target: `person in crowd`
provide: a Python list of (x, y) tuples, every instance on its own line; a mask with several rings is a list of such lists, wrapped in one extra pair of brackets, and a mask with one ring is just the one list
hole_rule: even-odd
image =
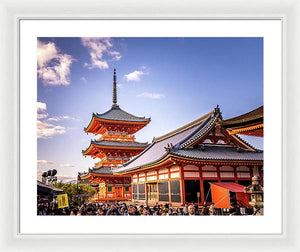
[(157, 215), (161, 216), (164, 215), (164, 212), (162, 208), (160, 208), (157, 213)]
[(106, 215), (106, 214), (103, 208), (101, 206), (98, 210), (98, 214), (99, 216), (103, 216)]
[(140, 215), (139, 211), (138, 211), (136, 206), (132, 205), (129, 205), (128, 214), (129, 215), (133, 216), (132, 215), (136, 216)]
[(156, 212), (157, 212), (160, 206), (159, 206), (158, 202), (155, 202), (155, 205), (153, 207), (153, 211)]
[(120, 214), (126, 216), (128, 215), (128, 211), (126, 207), (123, 205), (120, 210)]
[(110, 210), (108, 210), (106, 215), (120, 215), (119, 211), (115, 204), (111, 204), (110, 208), (108, 209)]
[(182, 208), (178, 207), (177, 210), (177, 215), (183, 215), (183, 213)]
[(182, 211), (183, 213), (183, 215), (188, 215), (188, 203), (185, 203), (185, 204)]
[(214, 211), (214, 203), (212, 203), (209, 208), (209, 215), (214, 215), (215, 214)]
[(191, 216), (195, 216), (195, 209), (194, 205), (189, 205), (188, 208), (188, 215)]
[(90, 206), (87, 210), (87, 215), (93, 215), (93, 210)]
[[(196, 215), (218, 215), (217, 210), (221, 210), (214, 207), (214, 203), (209, 206), (205, 203), (202, 207), (192, 203), (190, 204), (187, 203), (177, 208), (172, 205), (172, 203), (167, 203), (161, 206), (159, 203), (155, 203), (154, 206), (144, 205), (129, 204), (117, 202), (115, 203), (102, 203), (100, 202), (96, 203), (78, 204), (72, 203), (69, 207), (65, 208), (58, 208), (57, 202), (53, 201), (46, 202), (45, 200), (43, 201), (38, 201), (37, 206), (37, 215), (52, 215), (75, 216), (105, 216), (103, 215), (112, 216), (119, 215), (126, 216), (130, 215), (139, 216), (148, 216), (152, 215), (157, 216), (168, 216), (175, 215), (179, 216), (183, 215), (187, 215), (191, 216)], [(227, 215), (241, 215), (241, 211), (240, 206), (236, 205), (228, 209), (224, 209), (228, 211)], [(252, 208), (247, 208), (242, 214), (250, 215), (254, 213)]]
[(147, 216), (150, 215), (145, 207), (144, 209), (143, 207), (143, 211), (141, 215), (143, 216)]
[(169, 208), (169, 203), (166, 203), (163, 208), (164, 211), (167, 212), (168, 212)]
[(138, 209), (139, 214), (142, 215), (144, 208), (143, 204), (142, 206), (141, 204)]
[(204, 204), (202, 207), (201, 211), (201, 215), (209, 215), (209, 208), (206, 203), (205, 201)]
[(174, 210), (172, 213), (172, 217), (174, 215), (178, 215), (177, 211)]

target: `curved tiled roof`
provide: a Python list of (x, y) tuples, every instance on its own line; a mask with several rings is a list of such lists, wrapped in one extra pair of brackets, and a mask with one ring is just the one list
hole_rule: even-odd
[(119, 173), (125, 172), (151, 165), (161, 160), (169, 154), (177, 156), (201, 160), (219, 160), (252, 161), (263, 161), (263, 152), (258, 150), (254, 149), (242, 139), (238, 138), (240, 142), (242, 142), (246, 149), (238, 148), (227, 145), (204, 145), (204, 147), (200, 149), (194, 148), (189, 148), (188, 146), (207, 134), (222, 117), (218, 106), (211, 112), (193, 122), (154, 140), (152, 144), (140, 154), (128, 162), (123, 165), (124, 166), (113, 171)]
[(198, 129), (200, 124), (201, 125), (211, 116), (211, 112), (204, 117), (201, 117), (201, 120), (198, 120), (197, 123), (189, 124), (178, 129), (181, 130), (171, 132), (173, 134), (168, 134), (162, 137), (155, 139), (153, 143), (146, 149), (140, 154), (128, 162), (124, 164), (124, 166), (116, 170), (116, 172), (121, 172), (137, 168), (137, 167), (142, 166), (153, 163), (161, 159), (168, 154), (168, 149), (167, 151), (168, 146), (173, 146), (177, 145), (187, 138), (188, 136), (193, 135)]
[(254, 124), (261, 123), (263, 123), (263, 106), (260, 107), (249, 112), (229, 119), (225, 120), (222, 121), (222, 126), (226, 128), (232, 128), (244, 126), (250, 126)]
[(215, 114), (214, 116), (207, 118), (205, 122), (202, 123), (196, 131), (181, 142), (179, 146), (180, 149), (184, 148), (197, 140), (210, 130), (213, 125), (214, 125), (218, 118), (218, 114)]
[(106, 112), (101, 114), (95, 113), (93, 113), (93, 116), (97, 117), (96, 118), (108, 120), (119, 121), (138, 122), (150, 122), (151, 118), (142, 117), (138, 117), (131, 114), (123, 110), (117, 105), (113, 105), (110, 110), (109, 110)]
[(255, 152), (243, 149), (238, 149), (234, 147), (230, 146), (205, 146), (204, 149), (196, 149), (192, 148), (184, 149), (179, 149), (173, 150), (169, 153), (177, 156), (195, 159), (206, 160), (221, 160), (244, 161), (263, 161), (263, 153), (264, 152), (260, 151)]
[(149, 144), (147, 142), (143, 143), (134, 141), (114, 141), (104, 140), (96, 141), (98, 140), (93, 141), (92, 139), (91, 144), (92, 144), (100, 146), (115, 147), (121, 147), (138, 148), (144, 148), (148, 147)]
[(93, 169), (89, 169), (89, 173), (100, 174), (108, 175), (112, 175), (113, 174), (112, 169), (113, 168), (107, 167), (99, 167), (101, 168)]

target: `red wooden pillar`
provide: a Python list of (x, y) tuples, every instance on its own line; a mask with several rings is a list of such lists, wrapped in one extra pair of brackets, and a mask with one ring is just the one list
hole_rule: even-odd
[(237, 171), (236, 166), (233, 166), (234, 171), (234, 175), (235, 183), (238, 183)]
[(250, 179), (252, 180), (253, 175), (253, 171), (255, 166), (249, 166), (250, 170)]
[(147, 178), (147, 172), (145, 172), (145, 184), (144, 182), (145, 188), (145, 201), (148, 206), (148, 193)]
[(260, 183), (263, 187), (263, 171), (262, 173), (263, 166), (261, 166), (260, 165), (259, 170)]
[(170, 181), (170, 177), (171, 179), (170, 174), (170, 168), (166, 168), (168, 169), (168, 186), (169, 198), (169, 202), (171, 202), (171, 196)]
[(113, 196), (113, 197), (115, 200), (116, 203), (116, 188), (115, 183), (112, 188)]
[(221, 182), (220, 169), (220, 165), (216, 165), (217, 172), (217, 176), (218, 182)]
[(158, 203), (159, 199), (159, 171), (157, 168), (156, 172), (157, 180), (157, 187), (156, 200)]
[(200, 194), (201, 198), (201, 204), (203, 204), (205, 199), (204, 190), (204, 185), (203, 181), (202, 168), (204, 166), (200, 166), (199, 168), (200, 182), (200, 190), (201, 196)]
[(178, 166), (180, 167), (180, 171), (181, 185), (181, 203), (184, 204), (185, 204), (185, 190), (184, 175), (184, 170), (182, 166), (183, 165)]

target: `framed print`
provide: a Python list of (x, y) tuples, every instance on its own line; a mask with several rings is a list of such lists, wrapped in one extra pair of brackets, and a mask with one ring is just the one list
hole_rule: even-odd
[[(297, 171), (291, 168), (296, 161), (295, 149), (291, 147), (296, 143), (297, 136), (290, 136), (297, 124), (288, 125), (290, 112), (295, 110), (297, 89), (292, 78), (296, 78), (297, 33), (289, 33), (297, 22), (297, 5), (291, 1), (295, 9), (276, 16), (271, 10), (269, 16), (194, 17), (192, 13), (186, 17), (171, 17), (171, 11), (159, 18), (150, 15), (134, 18), (111, 16), (78, 16), (62, 17), (54, 16), (36, 17), (21, 15), (14, 16), (15, 25), (10, 37), (16, 44), (7, 43), (3, 58), (15, 57), (15, 64), (3, 64), (10, 74), (3, 77), (4, 83), (14, 83), (12, 87), (4, 85), (3, 89), (7, 120), (4, 124), (13, 137), (9, 144), (7, 135), (3, 135), (5, 146), (3, 159), (6, 166), (15, 168), (3, 172), (3, 185), (12, 190), (4, 195), (4, 201), (14, 213), (10, 218), (12, 225), (4, 225), (13, 236), (3, 235), (3, 249), (17, 249), (29, 239), (41, 244), (46, 238), (55, 239), (55, 243), (64, 247), (71, 241), (70, 249), (98, 248), (100, 239), (103, 247), (108, 248), (115, 238), (125, 241), (114, 249), (130, 249), (132, 244), (144, 250), (151, 249), (144, 244), (154, 241), (154, 248), (167, 246), (165, 241), (175, 249), (182, 249), (182, 242), (186, 240), (190, 249), (196, 248), (202, 241), (205, 248), (211, 247), (211, 237), (218, 241), (217, 247), (227, 250), (243, 246), (253, 239), (263, 251), (276, 244), (294, 251), (299, 247), (293, 240), (298, 231), (295, 226), (299, 219), (296, 214), (297, 202), (291, 200), (291, 195), (295, 195)], [(10, 26), (7, 22), (10, 13), (3, 15), (3, 26)], [(45, 249), (50, 250), (55, 245), (45, 242)], [(286, 53), (288, 44), (296, 54)], [(287, 205), (294, 219), (286, 215)], [(13, 195), (14, 202), (7, 200), (9, 195)], [(290, 23), (286, 22), (286, 16), (290, 17)], [(31, 245), (26, 245), (26, 249), (31, 250)], [(14, 117), (8, 117), (8, 110)]]
[[(56, 227), (64, 220), (66, 224), (59, 228), (59, 233), (72, 233), (76, 230), (70, 215), (80, 216), (76, 222), (86, 233), (114, 234), (113, 218), (120, 224), (129, 227), (117, 232), (123, 234), (136, 233), (137, 217), (127, 218), (114, 217), (108, 215), (144, 215), (145, 226), (139, 228), (140, 233), (156, 233), (153, 222), (164, 223), (168, 227), (157, 233), (207, 234), (222, 233), (250, 233), (282, 234), (281, 209), (272, 212), (270, 202), (281, 201), (281, 164), (280, 145), (276, 150), (267, 147), (275, 145), (272, 131), (280, 132), (281, 114), (277, 113), (276, 121), (272, 115), (273, 110), (280, 111), (281, 103), (281, 20), (239, 20), (228, 21), (218, 20), (56, 20), (20, 20), (20, 78), (21, 118), (20, 137), (21, 144), (20, 175), (20, 233), (57, 233)], [(175, 81), (169, 82), (166, 73), (182, 66), (176, 62), (189, 62), (189, 67), (180, 71)], [(25, 167), (34, 167), (38, 175), (37, 198), (29, 185), (33, 183), (31, 171), (22, 172)], [(35, 52), (30, 49), (37, 51), (37, 67), (30, 67), (29, 56)], [(99, 104), (102, 111), (93, 113), (89, 123), (86, 117), (90, 107), (98, 108)], [(29, 111), (37, 116), (37, 128), (33, 126), (34, 120), (27, 120)], [(29, 147), (28, 143), (33, 136), (37, 136), (37, 145)], [(104, 83), (111, 71), (111, 91)], [(218, 78), (209, 78), (214, 69), (220, 69)], [(211, 100), (221, 104), (209, 109), (205, 103), (212, 104)], [(96, 139), (85, 139), (83, 133), (95, 135)], [(197, 225), (192, 225), (196, 220), (185, 217), (189, 215), (197, 215)], [(37, 85), (22, 85), (23, 81), (31, 84), (37, 77)], [(36, 210), (27, 203), (35, 199)], [(192, 115), (181, 120), (186, 110)], [(33, 93), (37, 93), (36, 102), (31, 101)], [(242, 108), (236, 109), (236, 104), (239, 99)], [(99, 34), (95, 27), (105, 27)], [(51, 187), (54, 192), (46, 193), (47, 187)], [(37, 110), (28, 107), (37, 103)], [(35, 159), (38, 167), (29, 163)], [(159, 216), (173, 216), (161, 220)], [(203, 68), (201, 76), (195, 73)], [(66, 29), (72, 32), (63, 36)], [(188, 79), (194, 72), (197, 77)], [(76, 33), (72, 30), (73, 26), (77, 26)], [(83, 170), (84, 164), (91, 169)], [(99, 230), (100, 222), (105, 228)], [(141, 35), (141, 26), (146, 29)], [(119, 78), (116, 68), (122, 73)], [(87, 142), (85, 149), (79, 148)], [(227, 216), (239, 215), (234, 219)], [(228, 107), (228, 113), (221, 108)], [(150, 116), (136, 116), (143, 113)], [(180, 217), (175, 222), (174, 215)], [(90, 32), (80, 35), (81, 31)], [(139, 103), (139, 110), (134, 109)], [(175, 227), (180, 226), (180, 233)], [(98, 89), (101, 94), (94, 93)]]

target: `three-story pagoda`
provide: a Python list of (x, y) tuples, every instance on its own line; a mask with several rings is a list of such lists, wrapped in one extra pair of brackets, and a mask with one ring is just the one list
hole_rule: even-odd
[(116, 71), (114, 68), (113, 83), (113, 96), (111, 109), (106, 112), (101, 114), (95, 113), (92, 114), (92, 118), (88, 126), (83, 130), (87, 133), (91, 133), (96, 136), (100, 136), (98, 139), (92, 140), (88, 148), (82, 151), (83, 156), (90, 156), (94, 159), (101, 159), (86, 173), (79, 173), (78, 179), (82, 182), (87, 182), (96, 186), (96, 190), (97, 192), (94, 198), (95, 201), (117, 201), (130, 199), (131, 195), (130, 176), (113, 175), (114, 169), (129, 161), (133, 157), (141, 153), (144, 149), (148, 147), (148, 143), (136, 142), (134, 134), (144, 127), (150, 122), (151, 118), (139, 117), (135, 116), (121, 109), (117, 102), (117, 84)]

